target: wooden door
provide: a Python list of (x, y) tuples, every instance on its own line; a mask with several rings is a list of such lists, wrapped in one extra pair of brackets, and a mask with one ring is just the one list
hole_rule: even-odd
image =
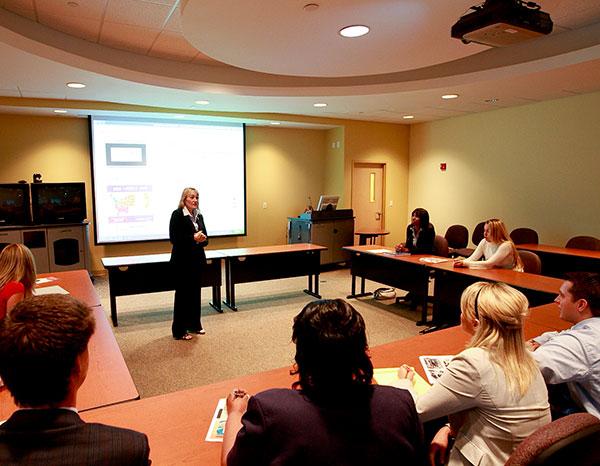
[[(380, 230), (384, 230), (385, 226), (384, 205), (385, 179), (385, 164), (355, 162), (353, 166), (352, 187), (352, 207), (354, 211), (355, 219), (355, 232), (369, 230), (375, 231)], [(381, 237), (379, 237), (377, 243), (382, 244)], [(355, 238), (355, 244), (358, 244), (358, 235)]]

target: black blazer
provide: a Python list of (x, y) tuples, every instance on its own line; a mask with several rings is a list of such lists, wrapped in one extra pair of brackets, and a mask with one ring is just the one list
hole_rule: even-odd
[(17, 410), (4, 424), (0, 425), (0, 464), (4, 466), (14, 465), (67, 466), (133, 465), (146, 466), (150, 464), (148, 439), (145, 434), (131, 430), (93, 423), (85, 423), (76, 412), (64, 409)]
[[(172, 245), (171, 262), (179, 266), (196, 264), (205, 265), (206, 259), (204, 248), (208, 243), (208, 239), (201, 243), (196, 243), (192, 236), (197, 232), (190, 217), (183, 214), (182, 208), (179, 208), (172, 212), (169, 228), (169, 235)], [(198, 213), (196, 217), (196, 222), (199, 228), (205, 235), (207, 234), (202, 215)]]
[(432, 254), (434, 247), (435, 229), (431, 223), (426, 228), (422, 228), (417, 239), (416, 247), (413, 243), (414, 237), (414, 232), (412, 226), (408, 224), (406, 235), (406, 241), (405, 245), (411, 254)]

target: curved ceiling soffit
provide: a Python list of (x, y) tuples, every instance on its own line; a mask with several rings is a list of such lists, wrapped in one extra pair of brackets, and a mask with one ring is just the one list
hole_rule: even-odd
[(4, 10), (0, 8), (0, 40), (23, 51), (70, 66), (108, 76), (149, 85), (200, 92), (261, 96), (274, 96), (363, 95), (424, 90), (471, 83), (475, 80), (490, 80), (549, 70), (600, 58), (600, 23), (577, 29), (547, 36), (507, 48), (494, 48), (450, 62), (417, 69), (385, 74), (343, 77), (307, 77), (279, 75), (256, 72), (228, 66), (218, 66), (177, 62), (115, 49), (70, 36)]

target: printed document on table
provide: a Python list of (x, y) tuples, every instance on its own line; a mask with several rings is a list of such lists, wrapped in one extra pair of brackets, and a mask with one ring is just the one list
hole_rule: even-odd
[(222, 442), (224, 433), (225, 425), (227, 419), (226, 398), (221, 398), (223, 399), (219, 399), (208, 431), (205, 440), (209, 442)]
[(68, 291), (61, 287), (57, 285), (52, 285), (54, 286), (50, 286), (41, 288), (36, 288), (33, 290), (33, 294), (36, 295), (59, 294), (70, 294)]
[(420, 356), (419, 359), (424, 369), (428, 379), (429, 383), (433, 384), (439, 379), (454, 356), (452, 355), (438, 355), (434, 356)]
[(442, 258), (436, 257), (423, 257), (418, 260), (422, 262), (434, 264), (446, 262), (453, 260), (453, 259)]
[(55, 277), (44, 277), (42, 278), (37, 278), (36, 281), (36, 285), (44, 284), (45, 283), (49, 283), (53, 281), (55, 281), (58, 279)]

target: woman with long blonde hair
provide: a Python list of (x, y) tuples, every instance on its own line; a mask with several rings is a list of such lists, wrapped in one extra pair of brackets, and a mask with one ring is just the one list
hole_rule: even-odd
[(486, 221), (484, 228), (484, 237), (478, 245), (474, 252), (466, 259), (461, 259), (454, 262), (454, 267), (464, 267), (480, 269), (500, 268), (511, 269), (522, 272), (524, 270), (522, 262), (515, 245), (511, 240), (505, 225), (502, 220), (494, 218)]
[[(430, 447), (431, 464), (443, 464), (448, 452), (449, 437), (456, 436), (456, 441), (449, 457), (449, 465), (503, 465), (518, 444), (537, 429), (551, 421), (546, 386), (537, 365), (525, 345), (523, 334), (523, 321), (528, 312), (528, 299), (520, 292), (503, 283), (477, 282), (466, 289), (461, 298), (461, 325), (472, 337), (465, 350), (454, 357), (442, 375), (429, 391), (415, 401), (422, 422), (449, 416), (450, 422), (439, 430)], [(413, 369), (403, 365), (398, 373), (404, 386), (413, 376)]]
[(0, 319), (3, 319), (6, 314), (19, 302), (28, 297), (32, 296), (35, 285), (36, 277), (36, 271), (35, 264), (32, 253), (25, 245), (18, 243), (13, 243), (5, 247), (0, 253)]

